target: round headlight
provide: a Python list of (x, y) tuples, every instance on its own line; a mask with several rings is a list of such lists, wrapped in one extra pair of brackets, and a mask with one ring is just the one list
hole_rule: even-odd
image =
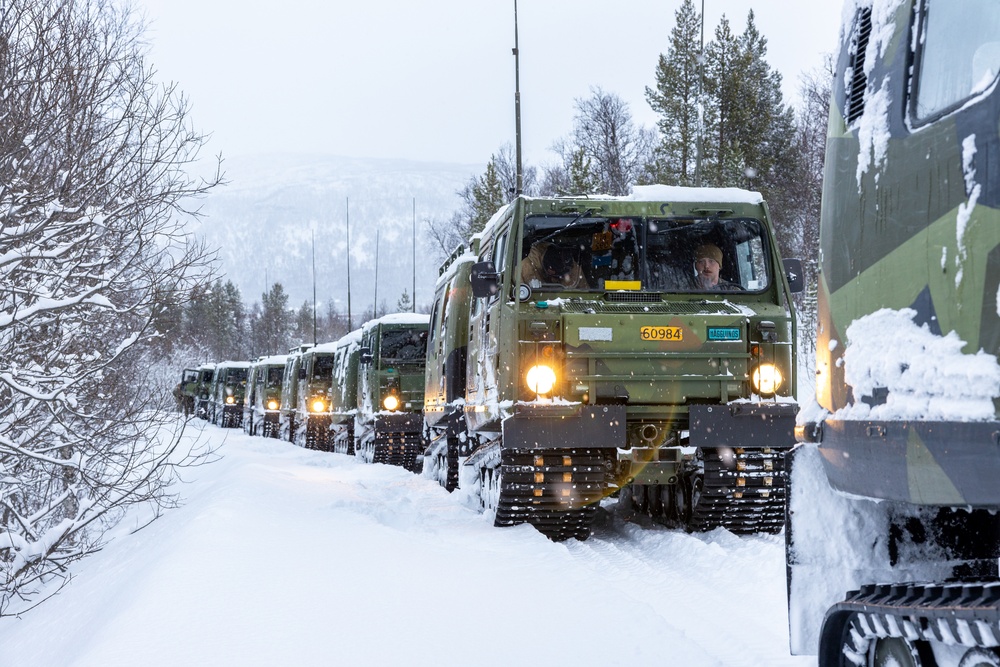
[(226, 404), (230, 405), (235, 404), (235, 398), (232, 396), (227, 396), (225, 400)]
[(277, 410), (279, 407), (279, 402), (276, 400), (272, 399), (267, 402), (267, 409), (272, 410)]
[(780, 371), (775, 365), (765, 363), (754, 369), (752, 376), (752, 383), (756, 392), (763, 395), (769, 395), (774, 394), (783, 383), (783, 377)]
[(400, 402), (397, 396), (390, 394), (383, 399), (383, 404), (384, 408), (390, 411), (394, 411), (399, 408)]
[(314, 412), (323, 412), (325, 409), (325, 402), (321, 399), (315, 399), (311, 404), (311, 410)]
[(529, 389), (537, 394), (547, 394), (551, 392), (556, 382), (556, 376), (555, 372), (551, 367), (543, 365), (535, 365), (528, 370), (526, 376), (526, 382)]

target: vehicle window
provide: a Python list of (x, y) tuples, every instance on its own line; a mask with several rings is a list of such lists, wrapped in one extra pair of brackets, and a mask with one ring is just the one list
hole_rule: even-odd
[(956, 106), (967, 99), (988, 89), (1000, 74), (1000, 4), (993, 0), (929, 0), (926, 5), (921, 34), (915, 115), (920, 120)]
[(245, 383), (248, 376), (248, 368), (234, 368), (227, 371), (225, 382), (228, 384)]
[(637, 218), (614, 218), (579, 216), (533, 216), (525, 220), (520, 265), (520, 280), (534, 289), (563, 290), (597, 290), (626, 288), (635, 289), (634, 285), (616, 287), (613, 283), (641, 281), (641, 261), (639, 243), (643, 221)]
[(271, 388), (279, 387), (282, 385), (282, 381), (284, 368), (279, 366), (275, 366), (268, 369), (266, 381), (266, 387)]
[(324, 354), (322, 355), (315, 355), (313, 363), (312, 374), (314, 380), (332, 380), (333, 376), (333, 369), (335, 364), (335, 360), (333, 354)]
[(758, 221), (746, 219), (722, 220), (667, 219), (650, 222), (647, 234), (646, 249), (646, 266), (650, 288), (655, 291), (676, 292), (760, 291), (770, 286), (770, 278), (766, 239), (760, 232), (761, 226)]
[(426, 354), (427, 330), (413, 330), (405, 329), (383, 331), (380, 346), (380, 356), (383, 361), (422, 361)]

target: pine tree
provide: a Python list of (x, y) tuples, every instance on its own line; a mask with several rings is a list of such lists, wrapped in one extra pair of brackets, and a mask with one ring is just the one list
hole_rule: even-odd
[(285, 353), (291, 346), (290, 336), (291, 328), (291, 322), (289, 317), (288, 296), (281, 283), (275, 282), (268, 291), (262, 294), (260, 323), (262, 347), (262, 354), (272, 355)]
[(695, 185), (698, 153), (699, 113), (699, 94), (701, 90), (700, 45), (701, 17), (697, 14), (692, 0), (685, 0), (675, 14), (676, 25), (672, 30), (667, 53), (660, 55), (656, 71), (656, 89), (646, 88), (646, 97), (652, 109), (660, 115), (657, 125), (660, 133), (660, 140), (656, 150), (655, 176), (661, 182), (680, 185)]
[(397, 302), (396, 307), (396, 312), (410, 312), (413, 308), (412, 300), (407, 290), (405, 288)]
[(744, 159), (737, 128), (740, 118), (740, 107), (746, 102), (742, 97), (745, 86), (743, 79), (746, 73), (741, 65), (743, 60), (738, 37), (732, 31), (728, 20), (724, 15), (715, 31), (715, 39), (706, 47), (706, 67), (705, 88), (708, 101), (705, 111), (705, 131), (703, 165), (706, 185), (718, 187), (744, 185)]

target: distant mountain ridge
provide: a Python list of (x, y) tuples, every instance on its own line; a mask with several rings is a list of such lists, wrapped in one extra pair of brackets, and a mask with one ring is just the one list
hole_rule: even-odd
[(413, 291), (414, 217), (416, 222), (416, 305), (429, 305), (437, 273), (439, 250), (428, 242), (426, 219), (448, 219), (461, 203), (458, 192), (472, 177), (481, 174), (483, 166), (329, 156), (280, 154), (226, 159), (224, 166), (228, 185), (219, 188), (202, 202), (203, 219), (195, 225), (194, 233), (219, 251), (221, 274), (238, 286), (247, 305), (259, 300), (269, 285), (280, 281), (289, 295), (290, 306), (297, 307), (313, 298), (312, 240), (315, 233), (316, 297), (320, 313), (331, 299), (344, 314), (347, 309), (347, 222), (349, 214), (351, 250), (351, 310), (355, 318), (372, 306), (375, 291), (375, 240), (379, 229), (378, 301), (393, 309), (403, 290)]

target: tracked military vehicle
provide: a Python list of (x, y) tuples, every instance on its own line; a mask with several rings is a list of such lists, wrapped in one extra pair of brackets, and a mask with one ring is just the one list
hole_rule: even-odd
[(349, 455), (355, 455), (354, 429), (358, 396), (358, 374), (360, 355), (361, 329), (349, 333), (336, 342), (334, 353), (333, 385), (331, 399), (331, 434), (333, 451)]
[(243, 429), (247, 434), (273, 438), (278, 438), (282, 382), (287, 355), (275, 355), (259, 358), (249, 369), (243, 416)]
[(206, 363), (198, 367), (197, 371), (198, 375), (195, 399), (195, 415), (202, 419), (209, 419), (209, 409), (211, 402), (212, 385), (214, 374), (215, 364), (211, 363)]
[(198, 369), (183, 369), (180, 384), (180, 399), (182, 411), (185, 418), (192, 416), (195, 412), (195, 405), (198, 393), (199, 377)]
[[(783, 453), (794, 443), (795, 321), (790, 293), (799, 287), (800, 261), (779, 259), (767, 207), (759, 194), (735, 189), (717, 190), (638, 186), (631, 197), (518, 198), (495, 214), (483, 231), (478, 263), (470, 270), (474, 300), (471, 314), (465, 414), (477, 445), (460, 470), (461, 485), (475, 490), (498, 526), (529, 522), (551, 538), (588, 537), (599, 502), (615, 492), (626, 510), (646, 512), (664, 521), (698, 530), (722, 526), (739, 533), (780, 531), (784, 513)], [(714, 276), (696, 272), (696, 266), (707, 257), (715, 261)]]
[(291, 348), (286, 356), (285, 369), (283, 373), (281, 397), (281, 402), (279, 410), (279, 438), (293, 443), (295, 434), (298, 425), (298, 411), (300, 383), (299, 378), (302, 365), (302, 356), (304, 352), (311, 348), (312, 344), (302, 344), (296, 347)]
[(223, 428), (235, 428), (241, 426), (246, 386), (250, 362), (240, 361), (224, 361), (215, 366), (212, 382), (210, 413), (210, 421), (214, 424)]
[(1000, 364), (1000, 170), (1000, 89), (1000, 4), (984, 0), (851, 0), (845, 8), (830, 114), (821, 225), (816, 404), (805, 408), (796, 436), (805, 443), (793, 456), (788, 532), (789, 614), (792, 653), (819, 653), (820, 666), (1000, 666), (1000, 583), (996, 564), (1000, 553)]
[(297, 377), (291, 379), (298, 383), (294, 393), (294, 427), (290, 432), (291, 441), (302, 447), (324, 451), (330, 451), (331, 401), (335, 344), (325, 343), (304, 350), (296, 362)]
[(423, 432), (424, 376), (428, 326), (428, 315), (396, 313), (367, 322), (362, 328), (359, 355), (357, 413), (355, 417), (355, 454), (365, 461), (398, 465), (415, 472), (421, 471), (424, 447)]
[(430, 319), (424, 390), (424, 423), (427, 444), (423, 464), (423, 474), (437, 481), (450, 492), (457, 488), (459, 458), (467, 456), (471, 452), (470, 441), (466, 436), (466, 423), (464, 411), (467, 366), (468, 318), (472, 303), (470, 284), (471, 267), (476, 261), (476, 254), (461, 245), (440, 267)]

